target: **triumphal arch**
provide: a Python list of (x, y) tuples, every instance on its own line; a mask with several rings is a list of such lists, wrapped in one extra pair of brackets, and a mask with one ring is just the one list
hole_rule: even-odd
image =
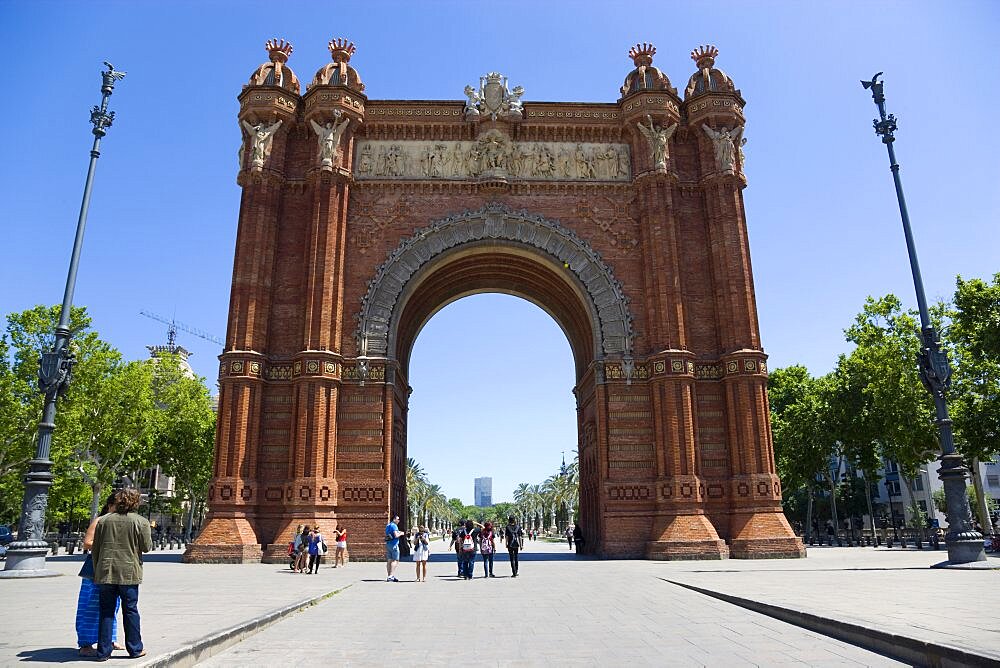
[(575, 358), (581, 494), (579, 517), (589, 550), (606, 557), (701, 559), (803, 556), (803, 550), (782, 514), (770, 433), (765, 359), (759, 335), (744, 208), (743, 97), (728, 75), (714, 66), (718, 50), (702, 46), (691, 53), (696, 68), (680, 92), (653, 63), (653, 45), (635, 45), (616, 103), (533, 103), (531, 94), (500, 73), (472, 73), (462, 99), (439, 101), (370, 99), (358, 71), (349, 63), (356, 46), (338, 38), (329, 44), (332, 59), (304, 87), (287, 63), (293, 47), (280, 39), (267, 42), (269, 60), (256, 70), (239, 97), (241, 201), (226, 345), (221, 361), (215, 469), (205, 527), (185, 555), (186, 561), (280, 561), (297, 523), (319, 524), (328, 534), (337, 521), (348, 528), (352, 557), (381, 558), (387, 514), (405, 515), (409, 354), (419, 330), (438, 309), (466, 295), (493, 291), (524, 297), (548, 312), (565, 331)]

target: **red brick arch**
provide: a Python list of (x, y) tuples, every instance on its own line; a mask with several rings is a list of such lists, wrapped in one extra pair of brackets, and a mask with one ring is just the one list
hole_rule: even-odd
[[(526, 298), (550, 313), (566, 333), (575, 357), (581, 481), (580, 519), (589, 550), (601, 556), (661, 559), (796, 556), (804, 553), (783, 515), (769, 427), (765, 355), (760, 341), (742, 190), (747, 186), (741, 152), (744, 99), (729, 77), (714, 67), (715, 48), (695, 53), (698, 71), (682, 98), (661, 70), (649, 77), (654, 48), (635, 48), (620, 100), (607, 103), (534, 102), (493, 72), (484, 78), (489, 94), (462, 100), (369, 100), (344, 43), (331, 51), (339, 77), (318, 76), (303, 95), (287, 62), (282, 78), (254, 77), (240, 95), (239, 123), (244, 141), (237, 180), (242, 189), (226, 345), (221, 357), (218, 432), (210, 512), (200, 537), (186, 552), (187, 561), (281, 561), (297, 523), (349, 529), (352, 558), (381, 558), (386, 518), (405, 514), (409, 351), (422, 326), (446, 303), (477, 292), (502, 292)], [(323, 127), (338, 129), (324, 140)]]

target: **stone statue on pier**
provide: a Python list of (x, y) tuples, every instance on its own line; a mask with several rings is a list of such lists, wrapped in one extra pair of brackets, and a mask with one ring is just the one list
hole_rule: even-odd
[[(333, 122), (328, 121), (322, 126), (314, 120), (310, 119), (310, 123), (318, 139), (320, 166), (325, 169), (331, 169), (340, 143), (341, 136), (350, 122), (350, 118), (346, 118), (335, 125)], [(334, 115), (338, 120), (342, 115), (341, 110), (335, 110)]]
[(703, 123), (702, 128), (713, 141), (714, 145), (717, 169), (724, 173), (734, 173), (736, 166), (737, 154), (743, 129), (742, 127), (736, 127), (731, 130), (724, 126), (720, 131), (716, 131)]
[(255, 171), (260, 171), (263, 167), (265, 161), (270, 152), (274, 135), (283, 122), (279, 119), (274, 124), (266, 125), (263, 121), (255, 125), (250, 125), (246, 120), (242, 121), (242, 125), (251, 139), (252, 144), (251, 149), (251, 168)]
[(637, 122), (637, 126), (648, 142), (655, 169), (666, 169), (666, 164), (669, 157), (669, 140), (678, 127), (676, 123), (668, 127), (662, 127), (657, 128), (653, 123), (651, 116), (647, 114), (648, 127)]

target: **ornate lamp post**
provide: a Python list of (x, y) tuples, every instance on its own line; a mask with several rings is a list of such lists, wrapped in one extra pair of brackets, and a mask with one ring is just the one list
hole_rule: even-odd
[(981, 534), (973, 529), (966, 490), (966, 476), (968, 472), (960, 455), (956, 452), (946, 400), (946, 393), (950, 385), (951, 371), (946, 353), (942, 351), (935, 329), (930, 322), (923, 285), (897, 163), (893, 147), (894, 133), (897, 127), (894, 115), (886, 114), (883, 82), (878, 80), (883, 73), (879, 72), (869, 81), (861, 81), (864, 89), (870, 89), (881, 118), (873, 121), (875, 131), (887, 148), (899, 207), (920, 316), (922, 346), (919, 358), (919, 371), (922, 382), (933, 398), (936, 410), (936, 423), (939, 429), (942, 455), (939, 475), (944, 487), (949, 528), (946, 537), (948, 560), (941, 565), (947, 566), (986, 561)]
[(25, 490), (18, 536), (18, 540), (9, 546), (5, 568), (0, 577), (46, 577), (60, 574), (45, 568), (45, 557), (48, 547), (44, 539), (45, 518), (48, 501), (48, 491), (53, 479), (51, 471), (52, 463), (49, 458), (58, 400), (68, 389), (75, 359), (71, 345), (70, 316), (78, 266), (89, 205), (93, 180), (101, 139), (114, 120), (114, 112), (108, 110), (108, 103), (116, 82), (125, 76), (124, 72), (115, 71), (112, 65), (106, 62), (107, 71), (102, 72), (102, 103), (90, 111), (94, 138), (63, 300), (59, 321), (55, 331), (55, 341), (52, 350), (42, 353), (39, 372), (39, 387), (45, 397), (42, 419), (39, 424), (36, 454), (29, 464), (29, 470), (25, 478)]

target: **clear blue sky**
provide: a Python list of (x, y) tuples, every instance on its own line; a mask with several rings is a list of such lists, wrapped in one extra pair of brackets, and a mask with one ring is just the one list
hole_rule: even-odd
[[(490, 5), (462, 2), (201, 3), (0, 1), (0, 30), (5, 42), (8, 100), (0, 175), (0, 312), (60, 301), (90, 146), (89, 107), (99, 101), (99, 70), (104, 59), (129, 72), (111, 100), (118, 117), (103, 145), (75, 302), (89, 308), (99, 332), (131, 358), (144, 357), (146, 344), (163, 342), (166, 328), (137, 314), (147, 308), (224, 337), (239, 198), (234, 171), (239, 140), (236, 97), (256, 66), (265, 60), (264, 40), (283, 36), (296, 46), (290, 64), (304, 83), (330, 58), (325, 44), (336, 35), (357, 43), (356, 65), (372, 98), (459, 99), (464, 86), (493, 69), (525, 87), (525, 100), (614, 101), (630, 63), (625, 53), (637, 41), (651, 41), (659, 48), (655, 61), (681, 90), (694, 67), (687, 54), (696, 44), (715, 43), (722, 52), (716, 63), (734, 79), (747, 101), (747, 208), (763, 340), (773, 368), (801, 362), (817, 373), (826, 372), (847, 347), (841, 334), (868, 295), (895, 292), (908, 304), (915, 303), (885, 151), (870, 129), (876, 107), (857, 81), (884, 69), (889, 109), (900, 118), (897, 148), (929, 298), (951, 296), (955, 275), (988, 276), (999, 271), (998, 104), (998, 2), (726, 2), (706, 3), (508, 2)], [(534, 306), (508, 297), (480, 296), (454, 303), (431, 320), (417, 342), (413, 358), (410, 451), (449, 494), (471, 502), (474, 476), (493, 475), (495, 499), (507, 498), (516, 482), (537, 482), (551, 473), (576, 442), (570, 349), (555, 323)], [(213, 344), (181, 335), (197, 372), (213, 380), (217, 369)], [(443, 389), (458, 374), (478, 380), (460, 394), (446, 396)], [(488, 438), (472, 438), (485, 425)]]

